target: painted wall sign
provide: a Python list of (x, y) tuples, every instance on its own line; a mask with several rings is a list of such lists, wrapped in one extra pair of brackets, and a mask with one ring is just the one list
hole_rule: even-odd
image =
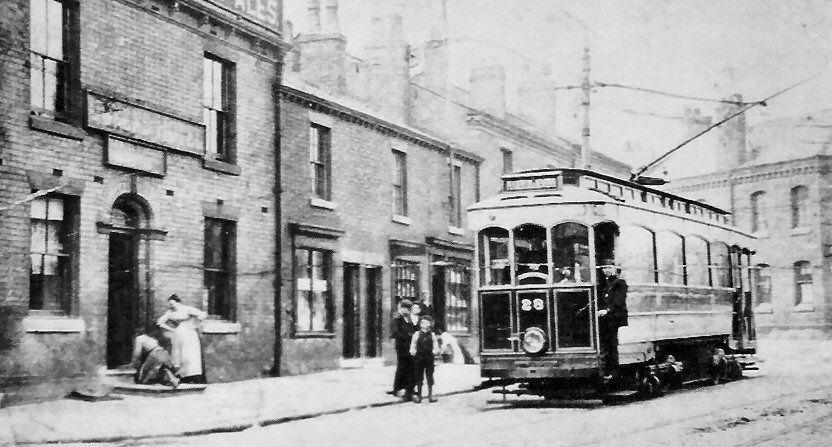
[(198, 155), (204, 155), (204, 126), (179, 118), (143, 107), (92, 92), (88, 92), (87, 99), (87, 126), (96, 129), (155, 144), (161, 146)]
[(238, 13), (250, 19), (276, 31), (280, 28), (280, 0), (210, 0), (211, 2), (219, 5), (227, 9)]
[(106, 158), (105, 162), (110, 165), (146, 172), (155, 175), (162, 176), (166, 174), (166, 155), (164, 151), (139, 144), (138, 143), (108, 136), (106, 150)]

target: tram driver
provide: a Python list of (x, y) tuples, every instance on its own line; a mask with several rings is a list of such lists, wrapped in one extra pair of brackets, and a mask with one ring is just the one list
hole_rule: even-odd
[(598, 311), (601, 354), (604, 362), (604, 380), (610, 380), (617, 371), (618, 363), (618, 327), (628, 326), (628, 313), (626, 305), (626, 298), (628, 287), (624, 279), (619, 278), (620, 268), (613, 259), (605, 259), (600, 267), (606, 279), (605, 284), (603, 308)]

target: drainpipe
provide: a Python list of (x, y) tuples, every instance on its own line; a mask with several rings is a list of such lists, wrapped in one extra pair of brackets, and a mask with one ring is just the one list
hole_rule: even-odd
[(281, 124), (280, 89), (282, 82), (282, 62), (277, 62), (277, 77), (276, 82), (273, 86), (274, 116), (274, 183), (273, 187), (274, 201), (274, 230), (275, 234), (274, 257), (274, 326), (275, 336), (273, 356), (274, 362), (271, 373), (272, 376), (280, 376), (282, 353), (282, 301), (281, 297), (282, 291), (282, 237), (281, 182)]

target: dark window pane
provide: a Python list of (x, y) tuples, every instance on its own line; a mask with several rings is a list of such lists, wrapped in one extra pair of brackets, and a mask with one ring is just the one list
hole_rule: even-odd
[(524, 224), (514, 229), (515, 261), (515, 273), (517, 276), (517, 284), (521, 285), (526, 284), (546, 284), (548, 277), (548, 267), (547, 252), (546, 229), (540, 226), (531, 224)]
[(591, 328), (589, 302), (589, 291), (585, 290), (578, 291), (556, 292), (557, 308), (557, 332), (558, 346), (564, 348), (583, 347), (587, 347), (591, 346)]
[(510, 293), (490, 293), (482, 295), (482, 313), (483, 335), (483, 345), (484, 349), (511, 349), (511, 342), (509, 339), (511, 332)]

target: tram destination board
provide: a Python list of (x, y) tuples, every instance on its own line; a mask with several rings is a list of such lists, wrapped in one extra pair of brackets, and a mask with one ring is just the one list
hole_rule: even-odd
[(549, 175), (544, 177), (531, 177), (512, 179), (508, 179), (504, 181), (504, 191), (517, 191), (539, 189), (556, 189), (560, 187), (560, 175)]

